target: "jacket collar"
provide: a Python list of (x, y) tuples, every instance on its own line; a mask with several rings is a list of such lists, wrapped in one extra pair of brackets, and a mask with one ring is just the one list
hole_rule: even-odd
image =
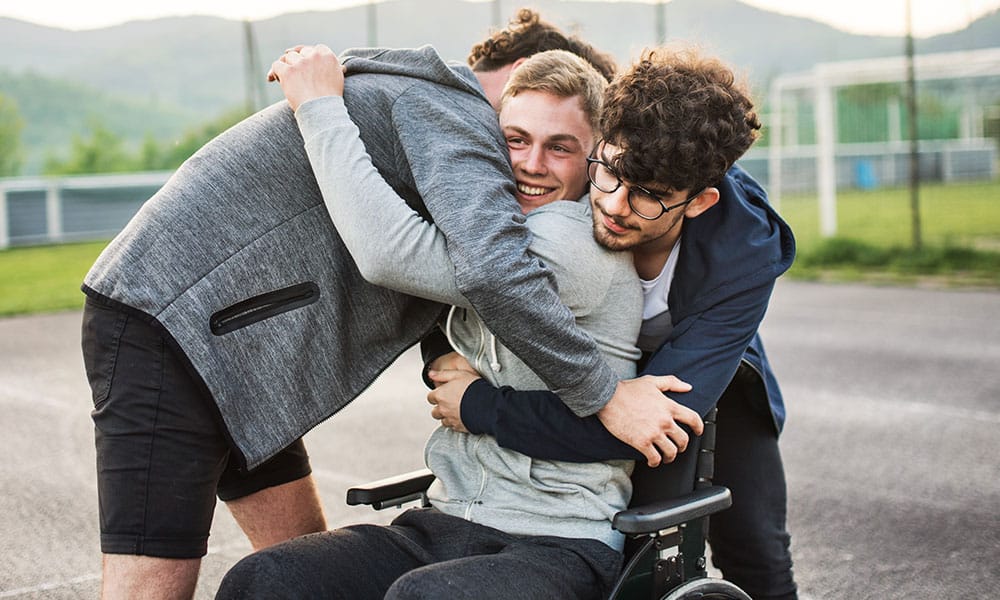
[(748, 173), (738, 166), (733, 166), (719, 185), (720, 198), (716, 205), (695, 218), (685, 220), (682, 226), (680, 256), (668, 299), (674, 324), (692, 314), (700, 312), (732, 295), (771, 282), (791, 266), (795, 253), (794, 237), (790, 228), (768, 203), (765, 191)]

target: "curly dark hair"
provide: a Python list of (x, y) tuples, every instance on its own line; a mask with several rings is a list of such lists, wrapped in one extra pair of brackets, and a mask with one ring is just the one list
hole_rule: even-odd
[(737, 83), (733, 71), (716, 59), (701, 56), (693, 49), (674, 50), (660, 48), (645, 50), (640, 59), (606, 89), (600, 129), (604, 140), (622, 149), (612, 165), (623, 179), (639, 184), (654, 184), (672, 191), (695, 191), (719, 183), (732, 165), (755, 141), (761, 126), (750, 98), (744, 87)]
[(588, 61), (610, 82), (613, 78), (617, 68), (614, 58), (609, 54), (600, 51), (575, 36), (567, 35), (554, 25), (541, 19), (536, 11), (526, 8), (520, 8), (505, 29), (493, 32), (488, 39), (473, 46), (466, 61), (474, 71), (487, 72), (495, 71), (522, 58), (526, 58), (537, 53), (550, 50), (565, 50), (573, 53)]

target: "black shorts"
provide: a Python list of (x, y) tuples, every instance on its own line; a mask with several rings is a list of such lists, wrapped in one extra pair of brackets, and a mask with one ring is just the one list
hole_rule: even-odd
[(240, 470), (233, 457), (213, 402), (198, 380), (193, 378), (162, 331), (138, 317), (88, 298), (83, 312), (82, 343), (85, 366), (93, 394), (101, 541), (103, 553), (134, 554), (168, 558), (197, 558), (205, 555), (217, 495), (225, 502), (308, 476), (311, 471), (307, 454), (301, 439), (250, 473)]

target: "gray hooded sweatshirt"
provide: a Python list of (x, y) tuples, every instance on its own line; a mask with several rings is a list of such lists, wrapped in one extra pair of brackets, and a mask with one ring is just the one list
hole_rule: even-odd
[[(365, 278), (378, 284), (454, 305), (443, 324), (451, 344), (493, 385), (535, 390), (545, 385), (527, 364), (501, 345), (457, 287), (443, 234), (421, 218), (382, 180), (370, 159), (340, 97), (329, 96), (304, 103), (295, 114), (330, 215)], [(499, 446), (492, 436), (461, 433), (441, 426), (432, 435), (425, 449), (425, 462), (437, 478), (428, 493), (433, 506), (443, 512), (515, 534), (597, 539), (620, 551), (624, 538), (610, 527), (613, 515), (627, 506), (631, 493), (632, 461), (576, 463), (536, 459)], [(531, 211), (526, 218), (533, 235), (530, 252), (555, 273), (560, 296), (572, 311), (580, 327), (593, 336), (606, 359), (621, 378), (633, 377), (640, 352), (636, 345), (642, 313), (642, 290), (629, 252), (611, 252), (594, 241), (589, 202), (556, 201)]]
[[(83, 289), (89, 296), (128, 311), (161, 326), (214, 399), (233, 446), (252, 469), (354, 399), (400, 354), (429, 331), (444, 308), (439, 304), (370, 284), (363, 279), (328, 216), (291, 110), (283, 101), (252, 116), (217, 137), (184, 163), (109, 245), (85, 278)], [(502, 342), (535, 368), (545, 382), (579, 415), (592, 414), (609, 400), (619, 379), (555, 293), (552, 273), (526, 252), (531, 237), (517, 208), (505, 145), (493, 111), (470, 70), (445, 64), (431, 47), (414, 50), (359, 50), (343, 54), (348, 71), (345, 98), (376, 167), (395, 192), (421, 214), (433, 219), (445, 236), (458, 288)]]

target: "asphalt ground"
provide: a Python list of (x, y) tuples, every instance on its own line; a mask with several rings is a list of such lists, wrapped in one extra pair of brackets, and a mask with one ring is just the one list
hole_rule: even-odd
[[(784, 390), (789, 416), (781, 441), (789, 487), (789, 519), (796, 573), (803, 599), (959, 599), (1000, 598), (1000, 292), (935, 290), (784, 282), (779, 283), (763, 328), (766, 346)], [(7, 459), (0, 463), (0, 598), (94, 598), (98, 596), (100, 566), (90, 397), (79, 348), (79, 312), (0, 319), (0, 454)], [(347, 486), (421, 467), (423, 441), (433, 427), (418, 376), (418, 357), (410, 351), (349, 407), (306, 437), (330, 526), (359, 522), (388, 522), (396, 509), (379, 513), (342, 504)], [(219, 506), (196, 597), (211, 598), (224, 572), (251, 548), (226, 510)]]

